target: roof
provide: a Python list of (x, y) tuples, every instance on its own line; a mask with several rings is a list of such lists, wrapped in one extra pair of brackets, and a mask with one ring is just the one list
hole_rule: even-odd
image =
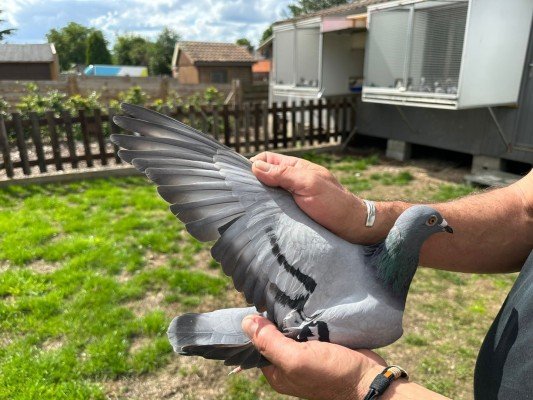
[(317, 17), (336, 16), (342, 16), (366, 12), (366, 7), (370, 5), (387, 2), (391, 0), (355, 0), (350, 3), (325, 9), (312, 13), (301, 15), (297, 17), (292, 18), (275, 22), (274, 25), (284, 24)]
[(5, 63), (32, 63), (53, 62), (54, 60), (56, 51), (54, 45), (49, 43), (43, 44), (0, 44), (0, 62)]
[(271, 61), (269, 60), (258, 60), (252, 67), (252, 72), (255, 73), (269, 73), (271, 68)]
[(236, 63), (243, 64), (251, 64), (255, 62), (254, 58), (246, 48), (237, 44), (229, 43), (205, 42), (181, 41), (177, 43), (177, 50), (186, 53), (192, 63), (196, 65), (203, 63), (225, 63), (232, 64)]

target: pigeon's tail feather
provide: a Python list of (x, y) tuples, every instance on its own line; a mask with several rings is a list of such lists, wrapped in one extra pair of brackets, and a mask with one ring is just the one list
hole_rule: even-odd
[(268, 362), (256, 349), (240, 327), (244, 316), (258, 314), (254, 307), (240, 308), (224, 309), (202, 314), (190, 313), (176, 317), (171, 323), (168, 330), (168, 337), (175, 351), (180, 354), (187, 355), (201, 356), (208, 359), (224, 360), (226, 365), (238, 365), (243, 369), (266, 366)]

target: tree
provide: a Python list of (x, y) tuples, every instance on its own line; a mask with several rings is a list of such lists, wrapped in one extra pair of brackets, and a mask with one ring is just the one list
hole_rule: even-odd
[(262, 36), (260, 40), (260, 45), (273, 35), (273, 29), (271, 24), (263, 33)]
[[(0, 40), (1, 42), (4, 38), (5, 37), (13, 34), (16, 29), (12, 28), (7, 28), (9, 29), (4, 29), (0, 30)], [(0, 24), (1, 24), (6, 21), (1, 19), (0, 19)], [(0, 10), (0, 14), (4, 11)]]
[(149, 68), (150, 73), (154, 75), (171, 75), (171, 66), (172, 58), (176, 44), (180, 39), (180, 35), (172, 29), (165, 27), (158, 36), (154, 44), (151, 46)]
[(289, 10), (293, 18), (302, 15), (312, 13), (324, 9), (332, 7), (349, 3), (349, 0), (298, 0), (297, 4), (292, 4), (288, 5)]
[(67, 70), (71, 68), (73, 64), (84, 64), (86, 60), (87, 46), (87, 39), (90, 34), (96, 30), (83, 26), (74, 22), (70, 22), (68, 25), (58, 30), (52, 28), (46, 35), (47, 39), (49, 43), (53, 43), (58, 54), (61, 70)]
[(126, 34), (118, 37), (117, 36), (113, 51), (114, 62), (119, 65), (143, 66), (147, 66), (149, 65), (152, 43), (146, 39), (140, 36), (132, 34)]
[(247, 50), (251, 53), (252, 53), (254, 48), (251, 43), (247, 38), (241, 38), (236, 40), (236, 44), (240, 46), (246, 46)]
[(107, 42), (104, 37), (101, 31), (94, 31), (89, 34), (87, 39), (86, 60), (86, 65), (93, 64), (111, 64), (111, 55), (107, 47)]

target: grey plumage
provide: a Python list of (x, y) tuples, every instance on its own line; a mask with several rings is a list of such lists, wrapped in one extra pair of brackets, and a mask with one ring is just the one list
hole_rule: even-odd
[(213, 258), (221, 263), (224, 272), (232, 278), (235, 286), (255, 308), (220, 310), (203, 314), (186, 314), (173, 319), (168, 331), (169, 339), (177, 353), (224, 360), (227, 365), (239, 365), (244, 368), (266, 365), (267, 361), (255, 349), (239, 326), (244, 316), (260, 312), (276, 324), (285, 335), (301, 341), (314, 339), (329, 341), (352, 348), (375, 348), (390, 344), (401, 336), (403, 312), (408, 289), (418, 263), (418, 254), (422, 244), (431, 234), (449, 229), (438, 212), (427, 206), (412, 207), (400, 217), (384, 242), (374, 246), (361, 246), (348, 243), (312, 220), (300, 210), (288, 192), (261, 184), (252, 173), (250, 161), (208, 136), (173, 119), (140, 107), (124, 104), (121, 108), (132, 117), (118, 116), (113, 119), (121, 127), (141, 135), (112, 135), (111, 140), (123, 149), (118, 153), (124, 160), (131, 163), (157, 184), (159, 194), (171, 204), (170, 209), (181, 220), (192, 235), (202, 241), (216, 241), (211, 252)]

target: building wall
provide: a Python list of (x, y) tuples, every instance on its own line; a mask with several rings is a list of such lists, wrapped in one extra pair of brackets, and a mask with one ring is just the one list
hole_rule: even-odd
[[(102, 103), (107, 103), (112, 99), (116, 99), (119, 93), (127, 90), (133, 86), (140, 86), (145, 93), (152, 99), (162, 98), (173, 92), (178, 93), (180, 96), (187, 97), (195, 93), (204, 91), (209, 87), (215, 87), (226, 96), (232, 89), (231, 84), (181, 84), (178, 80), (167, 77), (105, 77), (83, 76), (70, 75), (72, 76), (60, 76), (60, 80), (44, 80), (34, 81), (38, 86), (41, 92), (45, 93), (51, 90), (57, 90), (68, 95), (79, 94), (86, 96), (95, 91), (100, 93)], [(21, 97), (27, 94), (26, 85), (33, 81), (26, 81), (0, 80), (0, 97), (4, 98), (9, 104), (14, 105), (19, 102)]]
[(200, 83), (199, 72), (196, 67), (191, 65), (192, 66), (179, 66), (177, 70), (177, 79), (180, 84), (196, 84)]
[(0, 65), (0, 80), (51, 80), (57, 77), (53, 73), (53, 63), (4, 63)]
[[(357, 124), (359, 133), (382, 138), (392, 139), (475, 155), (483, 155), (533, 164), (533, 128), (530, 115), (533, 102), (533, 67), (529, 66), (533, 61), (533, 25), (529, 37), (528, 51), (521, 75), (521, 89), (517, 107), (492, 107), (497, 123), (493, 119), (488, 108), (476, 108), (461, 110), (444, 110), (416, 107), (398, 106), (374, 103), (358, 102)], [(498, 124), (506, 140), (512, 144), (510, 150), (501, 138)], [(522, 145), (530, 148), (526, 150), (519, 150), (512, 147)]]
[(227, 76), (227, 83), (237, 79), (243, 84), (252, 84), (252, 71), (251, 66), (234, 66), (230, 67), (222, 66), (202, 66), (198, 67), (199, 75), (199, 83), (212, 83), (212, 73), (218, 71), (226, 70)]
[(199, 75), (198, 70), (193, 64), (189, 58), (184, 52), (180, 52), (175, 67), (173, 67), (173, 77), (178, 79), (178, 82), (182, 84), (196, 84), (200, 83)]

